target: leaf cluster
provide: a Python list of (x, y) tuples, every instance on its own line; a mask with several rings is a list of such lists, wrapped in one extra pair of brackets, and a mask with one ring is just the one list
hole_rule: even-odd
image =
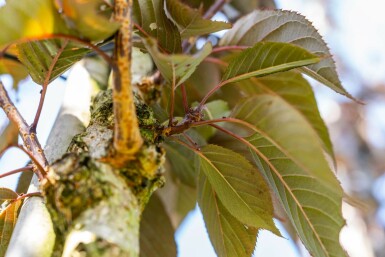
[[(335, 159), (328, 131), (319, 113), (313, 90), (302, 74), (307, 75), (348, 98), (354, 99), (343, 87), (337, 75), (335, 65), (326, 43), (308, 20), (297, 12), (277, 10), (254, 10), (234, 1), (225, 6), (237, 11), (234, 19), (224, 11), (230, 21), (235, 19), (234, 23), (209, 20), (206, 15), (215, 1), (133, 0), (134, 45), (151, 57), (157, 69), (148, 80), (137, 87), (143, 96), (142, 87), (160, 86), (160, 92), (149, 104), (162, 126), (154, 128), (159, 137), (165, 138), (163, 145), (167, 154), (166, 175), (167, 185), (153, 196), (143, 215), (141, 235), (141, 256), (175, 256), (176, 251), (173, 233), (190, 210), (198, 203), (203, 215), (210, 239), (219, 257), (250, 257), (253, 253), (259, 230), (264, 229), (280, 236), (274, 220), (276, 209), (284, 209), (287, 226), (293, 229), (313, 256), (346, 256), (339, 242), (339, 234), (344, 222), (341, 212), (343, 190), (333, 171)], [(0, 73), (9, 72), (17, 81), (29, 74), (36, 83), (43, 84), (56, 78), (82, 58), (92, 58), (92, 54), (99, 53), (107, 62), (109, 52), (104, 53), (102, 46), (108, 46), (119, 25), (111, 20), (112, 5), (107, 1), (60, 0), (56, 6), (49, 0), (10, 0), (0, 10), (0, 20), (3, 30), (0, 36)], [(245, 4), (251, 2), (270, 6), (272, 1), (238, 1)], [(214, 32), (227, 30), (223, 37), (213, 40)], [(14, 63), (23, 67), (25, 72), (15, 72)], [(5, 53), (14, 54), (18, 61), (7, 59)], [(8, 139), (11, 123), (1, 136)], [(10, 51), (10, 44), (16, 44), (15, 52)], [(164, 235), (160, 243), (156, 233)], [(274, 205), (272, 198), (279, 199)]]

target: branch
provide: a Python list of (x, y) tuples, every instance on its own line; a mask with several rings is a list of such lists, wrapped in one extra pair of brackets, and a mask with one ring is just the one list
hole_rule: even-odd
[(66, 39), (63, 43), (63, 44), (56, 54), (51, 63), (45, 78), (38, 107), (34, 120), (30, 127), (30, 130), (35, 133), (36, 133), (36, 128), (38, 124), (44, 102), (46, 93), (47, 91), (50, 78), (51, 78), (52, 72), (60, 56), (69, 42), (69, 39)]
[(27, 166), (22, 168), (17, 169), (1, 174), (0, 177), (1, 178), (9, 176), (15, 174), (22, 172), (31, 171), (33, 170), (33, 167), (31, 166)]
[(28, 155), (33, 156), (33, 161), (35, 165), (39, 168), (39, 171), (43, 177), (46, 175), (47, 169), (48, 164), (46, 159), (42, 148), (34, 132), (30, 132), (30, 128), (13, 103), (10, 99), (4, 86), (0, 80), (0, 106), (4, 111), (9, 119), (15, 123), (18, 127), (20, 134), (24, 143), (25, 149), (24, 149)]
[(115, 43), (114, 61), (116, 69), (114, 73), (113, 104), (115, 121), (114, 134), (114, 147), (117, 153), (126, 155), (131, 157), (135, 155), (142, 146), (143, 140), (141, 137), (137, 118), (135, 108), (131, 82), (131, 63), (132, 41), (132, 22), (131, 18), (132, 6), (132, 0), (116, 0), (114, 9), (115, 21), (121, 23), (121, 26), (116, 36)]
[(223, 5), (226, 4), (227, 0), (217, 0), (206, 12), (203, 17), (203, 18), (207, 19), (211, 19), (218, 11), (222, 9)]

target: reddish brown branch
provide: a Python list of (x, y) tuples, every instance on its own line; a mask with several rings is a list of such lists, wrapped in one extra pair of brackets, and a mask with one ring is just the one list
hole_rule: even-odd
[(184, 110), (185, 114), (187, 113), (189, 109), (187, 95), (186, 88), (184, 84), (183, 84), (180, 86), (182, 95), (183, 103)]
[(27, 166), (22, 168), (17, 169), (1, 174), (0, 173), (0, 178), (6, 177), (8, 176), (22, 172), (31, 171), (33, 170), (33, 167), (31, 166)]
[(30, 129), (28, 125), (13, 103), (10, 99), (5, 88), (0, 80), (0, 106), (4, 111), (9, 119), (14, 122), (17, 126), (19, 131), (20, 136), (21, 136), (25, 146), (25, 148), (21, 147), (21, 149), (29, 155), (41, 174), (42, 178), (46, 175), (48, 163), (46, 159), (42, 148), (37, 138), (36, 133), (30, 131)]
[(33, 122), (30, 127), (31, 132), (36, 133), (36, 129), (42, 110), (44, 103), (45, 97), (48, 87), (49, 82), (52, 75), (53, 70), (59, 58), (67, 45), (69, 41), (69, 39), (65, 39), (61, 47), (56, 54), (51, 63), (47, 73), (43, 84), (43, 88), (41, 94), (37, 111)]
[(226, 2), (229, 2), (226, 0), (217, 0), (206, 12), (203, 17), (203, 18), (207, 19), (211, 19), (218, 11), (222, 9), (222, 8)]

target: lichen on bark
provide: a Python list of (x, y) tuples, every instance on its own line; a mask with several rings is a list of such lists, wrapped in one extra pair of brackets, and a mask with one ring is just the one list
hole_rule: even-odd
[(113, 147), (113, 132), (114, 124), (112, 96), (111, 89), (99, 93), (94, 99), (91, 109), (91, 122), (84, 132), (74, 137), (68, 149), (68, 153), (51, 166), (46, 180), (43, 184), (43, 191), (45, 195), (48, 209), (52, 217), (57, 236), (54, 252), (54, 256), (93, 256), (139, 256), (139, 226), (141, 214), (153, 191), (162, 186), (164, 182), (162, 175), (164, 158), (164, 151), (160, 146), (161, 138), (157, 132), (160, 127), (151, 110), (137, 95), (135, 99), (136, 111), (144, 144), (132, 160), (125, 163), (123, 167), (116, 168), (112, 159)]

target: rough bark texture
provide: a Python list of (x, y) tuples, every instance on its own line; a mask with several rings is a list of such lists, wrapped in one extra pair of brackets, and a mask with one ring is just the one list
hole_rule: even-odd
[(164, 159), (164, 152), (157, 144), (159, 139), (156, 132), (158, 125), (150, 109), (136, 97), (136, 107), (142, 136), (145, 140), (144, 145), (136, 155), (135, 159), (129, 162), (122, 168), (117, 168), (104, 161), (112, 146), (113, 126), (112, 91), (101, 91), (95, 98), (91, 110), (91, 121), (85, 132), (74, 137), (66, 155), (52, 165), (48, 174), (48, 178), (43, 187), (47, 202), (47, 206), (53, 220), (56, 236), (54, 256), (139, 256), (139, 231), (140, 217), (146, 203), (154, 190), (163, 184), (160, 168)]

